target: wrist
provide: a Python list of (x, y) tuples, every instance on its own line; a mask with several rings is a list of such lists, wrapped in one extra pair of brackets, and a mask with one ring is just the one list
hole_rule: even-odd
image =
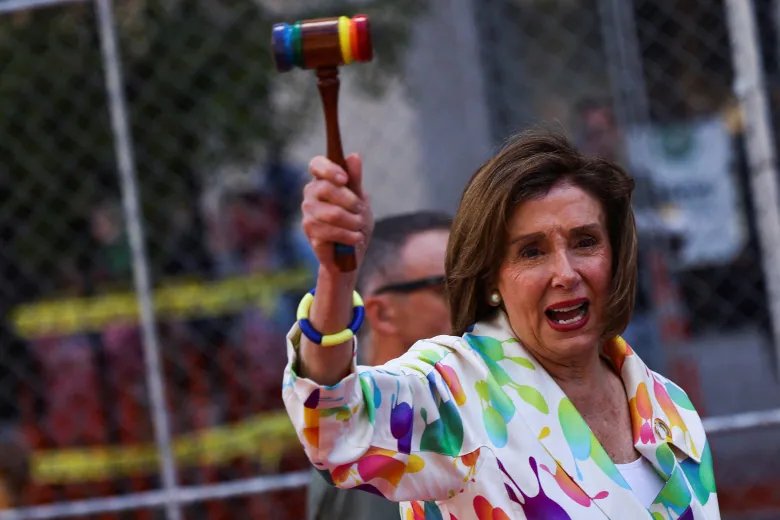
[(311, 306), (309, 320), (314, 327), (325, 335), (341, 331), (350, 320), (353, 312), (353, 294), (357, 279), (356, 271), (346, 273), (330, 271), (320, 266), (316, 284), (316, 295)]
[(334, 334), (324, 334), (317, 330), (312, 324), (309, 318), (311, 309), (316, 292), (313, 288), (301, 299), (296, 312), (298, 323), (301, 331), (308, 340), (324, 347), (330, 347), (343, 344), (351, 341), (364, 321), (364, 304), (360, 295), (353, 290), (352, 299), (353, 312), (351, 321), (345, 328)]
[(323, 295), (332, 294), (336, 296), (347, 296), (351, 298), (352, 291), (355, 290), (357, 279), (357, 270), (346, 272), (335, 270), (331, 270), (320, 265), (318, 271), (316, 285), (318, 293), (323, 293)]

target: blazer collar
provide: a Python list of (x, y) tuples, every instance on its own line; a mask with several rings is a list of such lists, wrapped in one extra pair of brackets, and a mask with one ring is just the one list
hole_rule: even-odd
[[(489, 336), (503, 344), (504, 358), (524, 358), (514, 371), (519, 376), (512, 378), (516, 385), (517, 405), (521, 410), (522, 419), (561, 468), (591, 500), (611, 518), (620, 518), (621, 509), (625, 515), (626, 500), (613, 500), (621, 488), (633, 496), (629, 486), (585, 422), (555, 381), (549, 374), (515, 337), (504, 313), (499, 313), (498, 318), (477, 324), (469, 334), (476, 336)], [(703, 428), (691, 428), (683, 421), (680, 408), (693, 409), (684, 393), (677, 387), (649, 369), (621, 337), (606, 342), (602, 352), (613, 365), (621, 378), (628, 397), (635, 446), (642, 456), (648, 459), (667, 482), (678, 465), (668, 445), (698, 462), (705, 442)], [(634, 499), (637, 516), (646, 510)], [(610, 490), (608, 499), (604, 499), (606, 490)], [(528, 399), (524, 396), (534, 395), (534, 399)], [(529, 392), (528, 387), (539, 393)]]
[(621, 376), (629, 401), (635, 446), (643, 455), (647, 447), (654, 446), (661, 442), (669, 444), (688, 457), (699, 463), (706, 442), (705, 433), (699, 423), (689, 424), (683, 417), (696, 411), (687, 396), (680, 388), (670, 381), (649, 369), (624, 339), (618, 336), (604, 343), (603, 353)]
[[(474, 336), (488, 336), (502, 343), (504, 359), (512, 358), (516, 362), (510, 367), (512, 384), (516, 385), (512, 394), (520, 397), (514, 401), (518, 411), (512, 420), (521, 420), (561, 469), (549, 468), (557, 480), (567, 478), (557, 472), (563, 471), (584, 494), (579, 500), (593, 504), (604, 512), (608, 518), (624, 518), (630, 513), (629, 517), (640, 518), (648, 513), (636, 499), (631, 500), (632, 494), (629, 486), (585, 422), (556, 382), (529, 352), (515, 338), (504, 314), (500, 313), (499, 317), (491, 321), (478, 324), (470, 334)], [(473, 339), (465, 337), (475, 350), (479, 347)]]

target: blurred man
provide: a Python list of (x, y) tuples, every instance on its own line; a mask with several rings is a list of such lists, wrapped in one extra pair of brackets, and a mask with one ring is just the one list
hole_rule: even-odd
[[(444, 296), (444, 266), (450, 222), (449, 216), (434, 212), (416, 212), (380, 219), (376, 223), (372, 238), (358, 277), (358, 287), (365, 304), (366, 322), (360, 332), (358, 353), (361, 364), (378, 365), (400, 356), (419, 339), (450, 333), (450, 317), (448, 305)], [(312, 476), (308, 494), (307, 520), (317, 520), (369, 518), (373, 520), (400, 519), (398, 504), (363, 491), (341, 490), (330, 485), (316, 470), (312, 470)]]

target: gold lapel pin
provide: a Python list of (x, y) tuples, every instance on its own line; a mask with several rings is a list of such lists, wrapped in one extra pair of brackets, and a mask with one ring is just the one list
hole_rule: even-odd
[(669, 427), (662, 419), (656, 418), (654, 421), (654, 428), (657, 436), (663, 439), (667, 439), (671, 438), (671, 431)]

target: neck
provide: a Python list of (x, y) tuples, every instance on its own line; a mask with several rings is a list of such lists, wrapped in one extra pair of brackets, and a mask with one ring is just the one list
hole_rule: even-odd
[(609, 384), (614, 374), (608, 364), (598, 355), (598, 350), (594, 350), (588, 354), (575, 359), (557, 360), (542, 358), (538, 358), (539, 363), (543, 366), (564, 392), (573, 402), (583, 399), (596, 398), (610, 388)]
[(398, 341), (395, 338), (374, 334), (371, 339), (371, 355), (370, 364), (373, 366), (381, 365), (400, 356), (408, 350)]

